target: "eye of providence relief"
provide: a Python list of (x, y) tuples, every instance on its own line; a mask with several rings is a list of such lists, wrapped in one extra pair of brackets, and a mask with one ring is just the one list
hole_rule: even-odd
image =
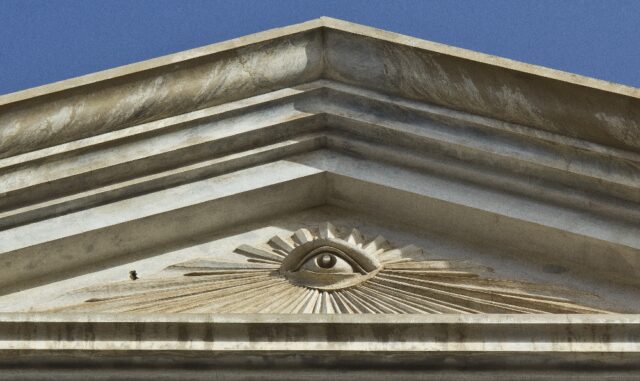
[(266, 243), (255, 245), (242, 245), (234, 251), (247, 259), (244, 263), (202, 259), (175, 264), (165, 269), (166, 277), (118, 282), (78, 289), (75, 293), (92, 296), (81, 303), (54, 309), (57, 311), (199, 313), (285, 313), (355, 314), (362, 313), (385, 314), (479, 313), (603, 313), (604, 311), (578, 305), (566, 298), (540, 294), (548, 286), (532, 283), (484, 278), (479, 275), (483, 268), (456, 261), (436, 259), (426, 259), (421, 249), (412, 245), (399, 248), (393, 247), (383, 236), (367, 239), (356, 229), (338, 229), (330, 223), (323, 223), (316, 229), (299, 229), (289, 236), (274, 236)]

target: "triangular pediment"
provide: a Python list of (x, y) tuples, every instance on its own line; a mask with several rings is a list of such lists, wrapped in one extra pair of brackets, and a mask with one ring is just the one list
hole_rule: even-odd
[[(637, 328), (636, 316), (618, 321), (609, 314), (640, 312), (640, 276), (640, 93), (633, 89), (324, 18), (301, 24), (0, 97), (0, 317), (27, 333), (33, 318), (50, 328), (32, 337), (25, 333), (11, 349), (31, 349), (32, 342), (62, 335), (58, 322), (67, 322), (79, 330), (59, 349), (106, 348), (121, 334), (131, 343), (139, 328), (152, 321), (167, 331), (151, 327), (136, 350), (290, 350), (279, 345), (301, 328), (305, 333), (297, 344), (310, 350), (362, 351), (367, 342), (378, 346), (376, 327), (397, 323), (408, 329), (392, 330), (389, 347), (376, 347), (379, 351), (448, 350), (516, 350), (514, 342), (531, 341), (534, 352), (571, 351), (577, 344), (605, 342), (623, 352), (639, 348), (618, 337), (628, 331), (609, 331), (609, 323)], [(443, 324), (452, 332), (482, 332), (482, 339), (453, 335), (425, 344)], [(274, 325), (275, 339), (253, 340), (251, 326)], [(364, 326), (352, 342), (330, 336), (352, 324)], [(207, 323), (230, 327), (229, 340), (214, 340)], [(95, 322), (106, 337), (86, 340)], [(577, 333), (553, 327), (575, 324), (588, 327)], [(138, 329), (117, 333), (118, 324), (134, 324)], [(515, 317), (511, 314), (554, 314), (558, 317)], [(371, 315), (412, 315), (394, 320)], [(173, 342), (174, 328), (187, 337)], [(485, 339), (497, 347), (474, 347)], [(309, 343), (322, 335), (318, 349)], [(468, 319), (463, 314), (488, 315)]]
[[(330, 296), (345, 293), (354, 298), (371, 298), (366, 307), (330, 311), (337, 313), (588, 313), (628, 310), (629, 291), (613, 293), (598, 282), (591, 283), (579, 277), (580, 273), (557, 262), (545, 263), (514, 254), (512, 250), (493, 243), (461, 238), (460, 234), (443, 232), (438, 224), (417, 229), (414, 224), (387, 218), (368, 208), (363, 211), (339, 208), (329, 205), (309, 207), (307, 197), (326, 187), (326, 173), (316, 173), (297, 181), (285, 181), (285, 186), (257, 188), (262, 193), (277, 193), (267, 197), (250, 192), (198, 204), (194, 209), (168, 210), (167, 216), (151, 218), (147, 223), (130, 224), (126, 221), (115, 225), (116, 233), (88, 232), (89, 240), (73, 238), (57, 243), (65, 246), (66, 257), (74, 261), (76, 255), (97, 252), (107, 258), (39, 278), (27, 278), (25, 290), (4, 295), (4, 312), (68, 312), (119, 313), (123, 312), (250, 313), (272, 313), (294, 290), (311, 298), (286, 313), (318, 312), (314, 305), (324, 312)], [(315, 276), (323, 279), (322, 271), (302, 281), (291, 279), (283, 269), (284, 259), (296, 248), (307, 241), (322, 242), (325, 237), (337, 242), (327, 244), (340, 252), (354, 273), (359, 268), (349, 251), (364, 251), (378, 264), (372, 269), (360, 270), (366, 277), (335, 289), (318, 286)], [(236, 299), (241, 290), (249, 298), (266, 299), (266, 292), (272, 302), (261, 307), (243, 302), (223, 304)], [(232, 224), (227, 211), (241, 209), (246, 213), (241, 223)], [(166, 193), (181, 204), (188, 203), (187, 192), (176, 194), (173, 188)], [(389, 299), (399, 302), (406, 297), (416, 298), (405, 307), (388, 307)], [(282, 174), (284, 168), (268, 166), (260, 169)], [(276, 218), (268, 217), (275, 208), (286, 210)], [(243, 172), (238, 171), (230, 185), (236, 187)], [(108, 257), (104, 254), (125, 249), (125, 254)], [(58, 218), (69, 218), (69, 229), (77, 215), (72, 214)], [(249, 170), (246, 179), (255, 179), (258, 172)], [(315, 203), (321, 203), (324, 195), (317, 193)], [(220, 218), (229, 223), (215, 228)], [(220, 178), (216, 178), (220, 192), (224, 188)], [(157, 230), (148, 228), (159, 224), (164, 227)], [(304, 249), (306, 256), (311, 255), (312, 249)], [(290, 208), (300, 203), (300, 210)], [(361, 184), (371, 190), (372, 184)], [(105, 205), (107, 211), (114, 205)]]
[[(14, 294), (10, 308), (15, 311), (61, 313), (214, 313), (359, 314), (366, 313), (411, 314), (454, 313), (606, 313), (605, 306), (615, 305), (567, 280), (559, 281), (553, 272), (529, 268), (526, 263), (503, 263), (493, 254), (445, 240), (441, 235), (375, 224), (375, 217), (330, 207), (317, 207), (277, 218), (250, 224), (221, 235), (200, 238), (200, 243), (186, 244), (181, 248), (158, 253), (154, 256), (123, 264), (114, 264), (99, 271)], [(337, 223), (319, 222), (326, 217), (334, 218)]]

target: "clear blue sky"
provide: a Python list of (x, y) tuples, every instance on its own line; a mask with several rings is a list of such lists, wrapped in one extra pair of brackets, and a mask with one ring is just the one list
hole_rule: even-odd
[(301, 22), (324, 15), (373, 26), (430, 40), (634, 86), (640, 87), (640, 0), (582, 0), (466, 0), (419, 1), (333, 0), (244, 0), (207, 1), (185, 0), (55, 0), (0, 0), (0, 95), (19, 90), (224, 40), (275, 27)]

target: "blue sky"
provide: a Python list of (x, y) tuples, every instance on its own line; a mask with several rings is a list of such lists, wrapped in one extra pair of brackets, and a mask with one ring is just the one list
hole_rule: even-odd
[(0, 94), (11, 92), (216, 42), (272, 28), (300, 22), (325, 15), (439, 42), (625, 84), (640, 87), (640, 1), (607, 0), (603, 1), (553, 0), (444, 0), (440, 1), (312, 0), (254, 0), (199, 1), (195, 0), (37, 0), (0, 0)]

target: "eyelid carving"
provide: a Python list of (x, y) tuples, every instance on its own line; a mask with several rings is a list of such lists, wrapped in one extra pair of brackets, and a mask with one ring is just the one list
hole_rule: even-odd
[(368, 273), (356, 262), (348, 255), (342, 251), (336, 248), (329, 246), (321, 246), (315, 249), (314, 249), (302, 257), (299, 263), (289, 271), (299, 271), (303, 266), (316, 257), (321, 255), (325, 253), (335, 256), (343, 260), (352, 266), (354, 272), (364, 275)]
[[(377, 257), (345, 241), (331, 238), (318, 238), (296, 247), (282, 262), (279, 272), (292, 283), (301, 286), (325, 290), (336, 290), (356, 285), (375, 276), (382, 267)], [(326, 261), (325, 266), (319, 261)]]
[(344, 241), (330, 238), (314, 240), (301, 245), (295, 248), (283, 261), (281, 267), (281, 272), (294, 271), (298, 270), (307, 260), (313, 257), (313, 253), (317, 254), (321, 253), (316, 250), (325, 247), (327, 251), (334, 253), (335, 252), (337, 256), (354, 265), (354, 269), (363, 275), (375, 271), (380, 268), (380, 263), (377, 258), (353, 246), (348, 244)]

